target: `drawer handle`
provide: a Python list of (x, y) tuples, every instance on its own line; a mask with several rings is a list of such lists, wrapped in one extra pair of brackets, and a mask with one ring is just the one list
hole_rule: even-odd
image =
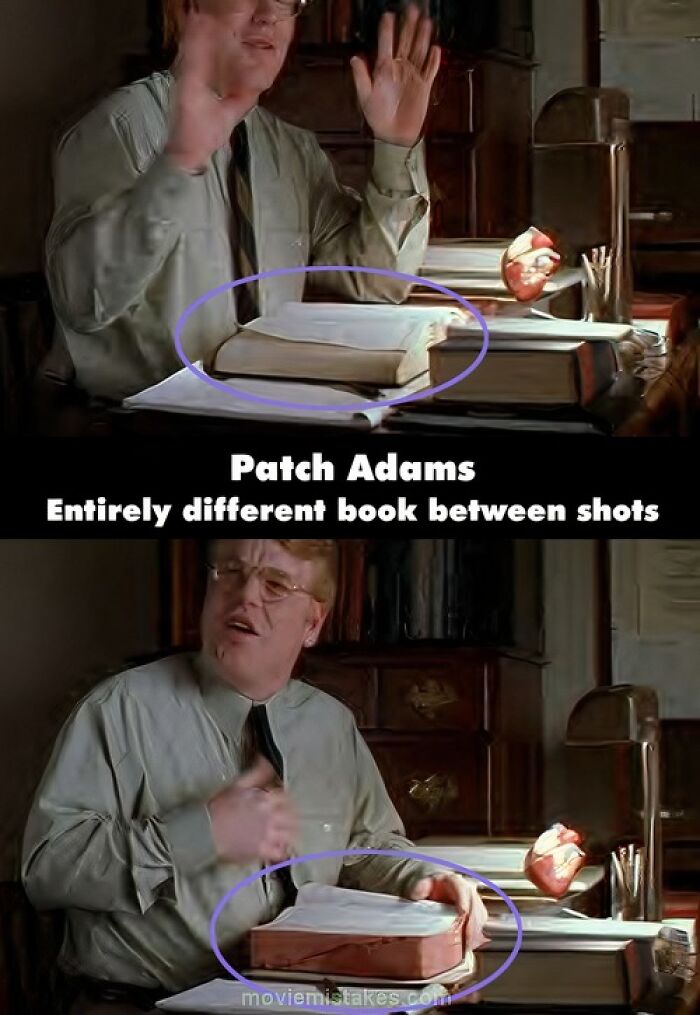
[(431, 813), (440, 810), (458, 798), (458, 787), (456, 781), (449, 775), (435, 773), (424, 779), (413, 779), (410, 784), (409, 791), (410, 798), (420, 807), (424, 810)]
[(414, 684), (410, 689), (407, 696), (407, 700), (413, 710), (423, 718), (433, 720), (437, 717), (437, 711), (458, 702), (459, 698), (451, 684), (446, 684), (432, 678), (426, 680), (421, 684)]

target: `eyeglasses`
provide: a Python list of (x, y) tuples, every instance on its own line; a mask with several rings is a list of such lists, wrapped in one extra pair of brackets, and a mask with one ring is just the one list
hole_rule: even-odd
[[(297, 17), (309, 8), (313, 0), (268, 0), (269, 4), (276, 16), (276, 20), (283, 20)], [(229, 9), (237, 13), (243, 13), (257, 6), (260, 0), (222, 0), (222, 6), (228, 6)]]
[(264, 565), (247, 565), (240, 561), (233, 560), (220, 564), (207, 563), (207, 567), (212, 577), (224, 593), (229, 594), (238, 590), (245, 585), (250, 576), (257, 575), (263, 601), (270, 602), (280, 601), (298, 593), (309, 595), (312, 598), (316, 598), (314, 593), (300, 585), (294, 583), (289, 574), (273, 567)]

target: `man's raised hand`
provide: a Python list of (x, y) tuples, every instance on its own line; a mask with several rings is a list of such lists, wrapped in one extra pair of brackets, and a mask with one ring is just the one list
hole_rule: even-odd
[(176, 80), (169, 137), (165, 152), (176, 165), (189, 172), (204, 170), (213, 153), (227, 143), (234, 128), (245, 116), (255, 103), (257, 96), (243, 94), (220, 97), (216, 89), (221, 76), (219, 64), (221, 58), (217, 35), (220, 30), (213, 19), (204, 14), (190, 11), (185, 22), (174, 72)]
[(438, 46), (432, 44), (433, 26), (431, 19), (421, 14), (417, 6), (411, 3), (404, 17), (396, 40), (396, 16), (392, 13), (385, 13), (380, 20), (377, 60), (372, 74), (364, 57), (353, 57), (351, 64), (359, 101), (364, 115), (376, 139), (406, 147), (413, 147), (420, 138), (427, 113), (432, 88), (440, 66), (441, 52)]

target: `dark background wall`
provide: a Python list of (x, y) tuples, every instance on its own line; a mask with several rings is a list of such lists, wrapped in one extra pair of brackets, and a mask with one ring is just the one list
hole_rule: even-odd
[(52, 138), (59, 125), (81, 107), (118, 82), (123, 55), (145, 50), (147, 42), (146, 0), (120, 0), (116, 3), (87, 0), (21, 0), (0, 0), (0, 213), (0, 274), (36, 270), (41, 267), (43, 238), (51, 208), (50, 157)]
[(29, 800), (61, 723), (66, 718), (72, 703), (111, 668), (120, 667), (127, 658), (157, 650), (159, 638), (160, 583), (158, 543), (150, 540), (100, 541), (0, 540), (0, 736), (0, 881), (11, 879), (16, 872), (21, 835)]

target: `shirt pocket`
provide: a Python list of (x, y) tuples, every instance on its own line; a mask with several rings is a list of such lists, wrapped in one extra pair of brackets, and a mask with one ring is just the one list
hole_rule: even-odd
[(299, 828), (295, 853), (300, 857), (308, 857), (313, 855), (314, 859), (305, 859), (300, 863), (294, 865), (294, 876), (299, 885), (310, 881), (333, 885), (337, 883), (344, 859), (342, 855), (326, 857), (317, 854), (347, 850), (351, 829), (351, 814), (329, 810), (322, 813), (307, 813), (299, 815)]

